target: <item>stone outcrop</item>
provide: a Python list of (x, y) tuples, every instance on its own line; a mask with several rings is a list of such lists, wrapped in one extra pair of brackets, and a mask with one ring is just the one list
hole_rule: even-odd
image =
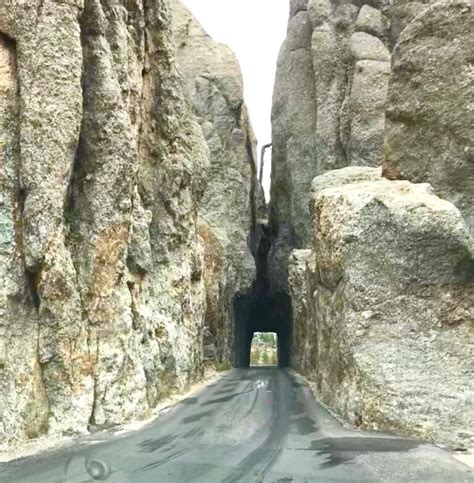
[(439, 196), (452, 202), (461, 210), (472, 230), (474, 226), (474, 77), (471, 54), (474, 50), (474, 6), (469, 0), (436, 3), (417, 16), (402, 33), (394, 50), (387, 109), (387, 132), (385, 148), (384, 173), (389, 179), (408, 179), (414, 182), (429, 182)]
[(273, 151), (270, 223), (272, 237), (270, 278), (274, 291), (286, 290), (286, 261), (291, 248), (305, 248), (309, 242), (309, 221), (308, 204), (311, 180), (324, 172), (347, 166), (383, 166), (387, 178), (431, 183), (439, 196), (455, 203), (472, 227), (473, 191), (470, 187), (474, 181), (472, 154), (472, 79), (469, 56), (473, 48), (472, 32), (473, 24), (472, 2), (462, 0), (434, 2), (398, 0), (362, 1), (305, 0), (291, 2), (287, 37), (279, 56), (272, 117), (273, 133)]
[(288, 29), (288, 36), (281, 49), (278, 61), (272, 113), (272, 174), (270, 216), (273, 242), (270, 257), (272, 289), (276, 292), (286, 289), (286, 259), (289, 253), (288, 247), (301, 246), (308, 237), (307, 195), (306, 190), (316, 172), (316, 141), (314, 135), (316, 127), (316, 94), (310, 47), (312, 28), (308, 12), (304, 9), (295, 8)]
[(330, 170), (350, 166), (381, 166), (385, 111), (385, 102), (390, 71), (389, 12), (388, 3), (380, 2), (373, 6), (330, 0), (308, 0), (291, 4), (288, 34), (279, 56), (272, 114), (273, 140), (270, 223), (272, 235), (272, 247), (270, 251), (271, 279), (273, 291), (285, 291), (287, 278), (286, 261), (292, 248), (304, 248), (309, 242), (310, 231), (308, 205), (311, 181), (315, 176)]
[[(307, 266), (312, 258), (310, 249), (292, 250), (289, 260), (289, 270), (288, 283), (292, 300), (292, 309), (293, 313), (291, 334), (292, 344), (291, 366), (305, 374), (311, 379), (315, 380), (318, 365), (317, 344), (319, 327), (309, 311), (309, 304), (314, 294), (308, 292), (313, 283), (307, 279)], [(312, 183), (312, 193), (310, 205), (314, 211), (313, 201), (317, 195), (325, 189), (342, 186), (348, 184), (382, 180), (381, 168), (361, 167), (349, 167), (330, 171), (322, 175), (315, 177)]]
[[(233, 108), (201, 105), (210, 116), (195, 115), (185, 95), (192, 96), (177, 67), (171, 1), (49, 0), (4, 0), (0, 8), (0, 448), (42, 435), (77, 434), (96, 427), (105, 427), (146, 416), (162, 397), (201, 376), (203, 368), (203, 341), (209, 305), (222, 303), (206, 287), (209, 264), (215, 264), (211, 238), (228, 255), (228, 244), (235, 243), (245, 260), (243, 271), (231, 275), (224, 294), (246, 287), (253, 274), (252, 260), (246, 249), (242, 229), (248, 233), (255, 217), (250, 195), (255, 189), (253, 166), (250, 162), (253, 137), (237, 91), (242, 81), (234, 69), (224, 79), (236, 89)], [(216, 180), (228, 156), (228, 176), (236, 179), (219, 198), (235, 204), (221, 235), (211, 213)], [(241, 114), (241, 129), (234, 125), (225, 138), (226, 151), (212, 152), (225, 125), (240, 122), (226, 117)], [(224, 81), (217, 64), (207, 65), (209, 76)], [(198, 234), (198, 212), (207, 220), (207, 232)], [(202, 89), (216, 89), (215, 83), (202, 79)], [(215, 94), (216, 104), (224, 100)]]
[(428, 185), (414, 185), (406, 181), (391, 182), (386, 180), (350, 182), (347, 176), (333, 176), (318, 181), (319, 188), (313, 195), (311, 206), (313, 226), (311, 249), (294, 251), (290, 259), (290, 279), (294, 316), (293, 366), (315, 381), (318, 396), (340, 416), (355, 426), (391, 431), (447, 444), (453, 447), (467, 447), (474, 442), (472, 428), (474, 423), (472, 374), (474, 307), (474, 261), (469, 231), (458, 210), (450, 203), (435, 196)]
[(206, 190), (199, 206), (198, 230), (204, 242), (205, 269), (204, 273), (208, 295), (207, 299), (206, 326), (210, 352), (220, 362), (232, 360), (232, 343), (234, 326), (233, 299), (249, 292), (256, 277), (256, 268), (249, 241), (254, 239), (257, 217), (262, 215), (263, 200), (260, 186), (256, 181), (256, 142), (243, 97), (243, 83), (239, 65), (234, 53), (225, 45), (214, 42), (188, 10), (177, 0), (174, 4), (174, 22), (178, 64), (185, 80), (185, 91), (203, 131), (210, 153), (210, 166)]
[[(273, 287), (290, 293), (293, 313), (291, 365), (315, 381), (318, 396), (351, 425), (382, 429), (461, 447), (472, 446), (474, 414), (469, 402), (474, 394), (472, 381), (474, 281), (472, 225), (474, 204), (473, 137), (473, 90), (471, 62), (473, 21), (472, 2), (462, 0), (431, 2), (310, 0), (291, 3), (288, 37), (280, 55), (273, 116), (273, 180), (270, 221), (272, 239), (268, 264)], [(294, 123), (287, 112), (300, 112), (301, 117)], [(314, 146), (306, 153), (301, 146)]]

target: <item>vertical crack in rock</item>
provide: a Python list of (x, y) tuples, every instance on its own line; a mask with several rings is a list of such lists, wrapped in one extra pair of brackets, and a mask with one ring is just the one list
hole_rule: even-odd
[(26, 271), (26, 277), (32, 302), (36, 310), (39, 311), (41, 303), (41, 301), (38, 289), (39, 280), (41, 275), (40, 272), (34, 272)]

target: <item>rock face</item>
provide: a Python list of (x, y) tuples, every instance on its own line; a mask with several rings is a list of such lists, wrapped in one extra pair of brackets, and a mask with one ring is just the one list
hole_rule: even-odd
[(407, 26), (401, 35), (394, 51), (387, 110), (387, 133), (385, 150), (384, 173), (390, 179), (407, 179), (417, 182), (429, 182), (439, 196), (452, 202), (461, 210), (472, 230), (474, 229), (474, 78), (471, 53), (474, 49), (474, 8), (471, 1), (458, 0), (453, 2), (439, 2), (427, 9)]
[[(292, 325), (292, 345), (291, 365), (312, 379), (316, 379), (317, 363), (317, 344), (319, 327), (309, 311), (309, 304), (313, 296), (309, 291), (314, 284), (311, 280), (307, 279), (307, 266), (313, 259), (310, 248), (302, 250), (294, 250), (289, 257), (289, 271), (288, 284), (291, 292), (293, 316)], [(338, 187), (348, 184), (382, 180), (381, 168), (359, 167), (349, 167), (330, 171), (313, 179), (312, 184), (312, 196), (311, 205), (316, 195), (328, 188)], [(312, 272), (316, 270), (313, 265)]]
[(272, 117), (273, 133), (273, 150), (270, 222), (272, 237), (270, 257), (272, 287), (276, 291), (286, 290), (286, 261), (291, 248), (305, 248), (309, 241), (309, 221), (308, 204), (311, 180), (326, 171), (347, 166), (383, 166), (387, 178), (431, 183), (439, 196), (453, 202), (462, 212), (471, 227), (473, 223), (473, 133), (473, 90), (469, 56), (474, 47), (472, 37), (473, 23), (472, 2), (461, 0), (445, 2), (412, 2), (405, 0), (365, 2), (361, 1), (307, 0), (291, 2), (287, 37), (279, 56)]
[(219, 361), (232, 360), (232, 343), (234, 326), (233, 299), (250, 291), (256, 275), (255, 261), (249, 245), (249, 239), (253, 240), (256, 227), (257, 216), (261, 210), (261, 190), (256, 181), (256, 142), (243, 97), (243, 84), (239, 64), (233, 52), (225, 45), (215, 43), (206, 33), (195, 18), (180, 2), (176, 1), (174, 5), (174, 25), (179, 67), (185, 79), (185, 91), (203, 131), (210, 153), (209, 179), (204, 196), (199, 205), (199, 220), (198, 230), (204, 242), (205, 258), (205, 276), (208, 303), (206, 316), (207, 332), (211, 351)]
[[(473, 223), (474, 209), (473, 115), (472, 36), (474, 21), (472, 1), (460, 0), (435, 2), (310, 0), (291, 3), (288, 37), (280, 55), (273, 110), (273, 172), (270, 220), (271, 240), (269, 271), (273, 291), (290, 292), (293, 318), (286, 320), (292, 331), (291, 365), (315, 381), (318, 396), (351, 425), (383, 429), (457, 446), (473, 446), (472, 374), (474, 307)], [(386, 178), (431, 183), (422, 185), (380, 179), (380, 165)], [(297, 122), (287, 113), (300, 113)]]
[(383, 1), (377, 8), (366, 5), (359, 7), (352, 3), (333, 0), (311, 0), (304, 2), (292, 2), (287, 38), (281, 50), (278, 65), (272, 117), (273, 135), (272, 175), (270, 222), (273, 240), (270, 252), (271, 282), (274, 291), (285, 291), (287, 278), (286, 261), (291, 249), (305, 247), (309, 242), (310, 228), (308, 206), (311, 181), (315, 176), (330, 170), (350, 166), (379, 166), (382, 161), (382, 152), (386, 96), (390, 71), (390, 56), (387, 29), (389, 11)]
[(294, 322), (293, 365), (315, 381), (319, 397), (337, 413), (355, 426), (392, 431), (444, 443), (455, 447), (473, 445), (474, 435), (471, 429), (474, 424), (472, 372), (474, 308), (474, 262), (469, 231), (458, 210), (450, 203), (435, 196), (428, 185), (414, 185), (406, 181), (392, 182), (386, 180), (351, 183), (337, 186), (334, 177), (325, 189), (317, 190), (312, 199), (313, 234), (311, 249), (293, 252), (290, 262), (290, 285), (292, 293)]
[(288, 36), (280, 52), (278, 62), (272, 113), (272, 174), (270, 216), (273, 242), (270, 254), (271, 278), (272, 289), (276, 292), (286, 288), (286, 259), (289, 253), (289, 247), (302, 246), (308, 235), (307, 195), (306, 190), (316, 172), (316, 146), (314, 134), (316, 127), (316, 94), (310, 48), (312, 28), (307, 10), (295, 9), (288, 28)]
[[(209, 157), (209, 142), (206, 122), (226, 124), (227, 111), (208, 110), (216, 117), (199, 123), (185, 99), (185, 86), (176, 64), (170, 1), (46, 0), (5, 0), (0, 8), (0, 449), (38, 435), (73, 434), (146, 416), (163, 396), (202, 375), (206, 305), (216, 303), (213, 292), (206, 293), (206, 274), (210, 244), (197, 234), (198, 213), (209, 213), (214, 188), (202, 198), (217, 156)], [(253, 141), (249, 126), (243, 122), (241, 131), (232, 130), (226, 139), (229, 165), (242, 159), (241, 171), (233, 171), (234, 178), (243, 178), (229, 187), (226, 196), (236, 202), (255, 189), (252, 167), (241, 153)], [(243, 288), (252, 274), (252, 261), (245, 250), (240, 229), (249, 229), (255, 215), (248, 196), (232, 231), (229, 217), (226, 236), (246, 255), (246, 266), (227, 285), (226, 291)], [(210, 219), (208, 234), (227, 250), (219, 234)], [(229, 71), (228, 83), (240, 86), (240, 77)]]

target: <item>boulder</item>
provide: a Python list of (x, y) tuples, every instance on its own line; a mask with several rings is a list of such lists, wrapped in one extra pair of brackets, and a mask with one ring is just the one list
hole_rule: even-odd
[(415, 185), (405, 181), (390, 182), (383, 180), (330, 186), (313, 194), (313, 226), (312, 253), (294, 254), (290, 260), (290, 276), (295, 328), (306, 327), (312, 338), (308, 340), (296, 333), (294, 351), (306, 355), (295, 359), (295, 367), (309, 375), (315, 383), (318, 396), (341, 417), (355, 426), (391, 431), (456, 447), (466, 447), (474, 443), (474, 422), (472, 374), (474, 307), (474, 261), (469, 231), (458, 210), (450, 203), (435, 196), (428, 184)]
[(361, 32), (365, 32), (374, 36), (381, 38), (386, 35), (386, 30), (385, 21), (383, 15), (381, 11), (367, 4), (364, 4), (359, 12), (356, 23), (356, 30)]
[(353, 56), (357, 61), (361, 60), (390, 61), (390, 53), (388, 49), (381, 40), (376, 37), (365, 32), (355, 32), (352, 36), (350, 42), (350, 49)]
[(370, 181), (379, 181), (382, 177), (382, 172), (381, 168), (376, 168), (360, 166), (353, 166), (330, 171), (327, 172), (314, 178), (311, 185), (312, 192), (311, 203), (315, 200), (315, 196), (321, 191), (328, 188), (343, 186), (349, 184)]
[(347, 159), (349, 165), (360, 166), (380, 166), (383, 160), (383, 150), (385, 119), (385, 107), (390, 71), (390, 63), (372, 60), (359, 60), (355, 65), (351, 89), (347, 103), (348, 121), (348, 129), (346, 141)]

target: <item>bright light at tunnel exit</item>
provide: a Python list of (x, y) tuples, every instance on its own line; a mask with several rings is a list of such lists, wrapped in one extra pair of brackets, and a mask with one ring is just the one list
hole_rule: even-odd
[(251, 344), (250, 366), (278, 366), (278, 335), (274, 332), (254, 332)]

